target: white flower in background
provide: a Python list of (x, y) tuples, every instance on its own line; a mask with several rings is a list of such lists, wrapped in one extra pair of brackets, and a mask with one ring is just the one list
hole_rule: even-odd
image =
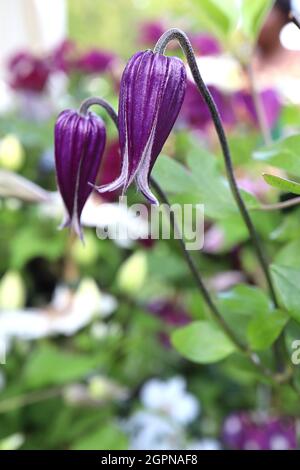
[(154, 379), (149, 380), (143, 387), (141, 391), (141, 399), (144, 409), (136, 412), (124, 422), (124, 430), (128, 433), (130, 442), (130, 448), (134, 450), (220, 450), (220, 444), (217, 440), (209, 438), (190, 440), (186, 428), (187, 425), (197, 418), (200, 410), (200, 403), (195, 397), (186, 391), (186, 383), (183, 377), (175, 377), (165, 381)]
[(185, 380), (181, 377), (174, 377), (174, 378), (164, 381), (157, 379), (151, 379), (144, 385), (141, 391), (141, 400), (145, 408), (161, 413), (167, 416), (172, 420), (180, 424), (185, 425), (196, 419), (200, 411), (200, 403), (195, 397), (186, 391), (186, 385)]
[(125, 430), (130, 436), (130, 448), (134, 450), (177, 450), (182, 448), (184, 439), (184, 433), (180, 426), (167, 418), (158, 414), (147, 411), (138, 411), (129, 418), (125, 424)]
[(9, 344), (9, 340), (13, 338), (18, 338), (26, 340), (31, 340), (59, 334), (70, 336), (91, 322), (93, 318), (104, 318), (111, 314), (117, 307), (117, 302), (112, 296), (101, 293), (94, 280), (88, 279), (83, 279), (75, 293), (70, 289), (64, 286), (59, 286), (55, 291), (53, 299), (50, 305), (44, 308), (37, 309), (31, 308), (20, 310), (5, 310), (0, 313), (0, 338)]
[[(81, 219), (84, 226), (97, 227), (97, 233), (100, 239), (109, 232), (111, 237), (122, 246), (132, 246), (132, 240), (148, 236), (149, 231), (147, 219), (143, 219), (141, 216), (137, 216), (136, 212), (127, 206), (127, 197), (120, 198), (120, 202), (116, 203), (103, 203), (97, 195), (92, 195), (88, 200), (83, 210)], [(127, 244), (131, 241), (131, 245)]]
[(187, 450), (221, 450), (221, 447), (220, 442), (215, 439), (209, 438), (204, 438), (202, 439), (196, 440), (189, 443)]
[[(81, 217), (81, 225), (87, 227), (96, 228), (98, 237), (102, 239), (109, 237), (102, 234), (110, 234), (113, 241), (119, 246), (126, 248), (133, 246), (133, 240), (147, 237), (149, 232), (148, 222), (140, 217), (124, 203), (104, 203), (99, 196), (92, 194), (88, 199), (84, 207)], [(59, 220), (62, 216), (64, 212), (63, 203), (59, 193), (52, 193), (51, 199), (39, 206), (39, 212), (42, 217), (51, 217)]]

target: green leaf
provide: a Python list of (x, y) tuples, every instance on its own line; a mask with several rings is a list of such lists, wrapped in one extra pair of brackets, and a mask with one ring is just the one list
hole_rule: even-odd
[[(240, 2), (237, 0), (201, 0), (201, 2), (195, 2), (196, 12), (198, 19), (202, 26), (215, 35), (226, 45), (231, 34), (234, 39), (236, 31), (239, 33), (240, 40), (244, 44), (246, 40), (253, 45), (266, 15), (272, 5), (273, 0), (243, 0)], [(234, 50), (236, 46), (231, 37), (230, 46)]]
[[(215, 156), (211, 154), (201, 147), (192, 139), (189, 140), (189, 149), (187, 157), (187, 164), (188, 168), (168, 157), (164, 156), (159, 159), (154, 169), (153, 176), (164, 189), (168, 193), (187, 195), (187, 200), (191, 203), (205, 204), (205, 215), (217, 220), (221, 220), (229, 216), (235, 215), (239, 216), (238, 211), (227, 181), (218, 168), (218, 161)], [(252, 195), (242, 190), (242, 193), (246, 204), (252, 208), (258, 205), (256, 198)]]
[(221, 2), (214, 0), (203, 0), (200, 2), (195, 2), (194, 6), (196, 10), (197, 19), (203, 27), (216, 36), (221, 40), (225, 40), (230, 30), (230, 26), (232, 22), (232, 18), (230, 18), (230, 14), (234, 13), (234, 8), (226, 8), (228, 1)]
[(195, 146), (190, 151), (187, 159), (188, 165), (197, 183), (198, 190), (201, 196), (200, 202), (205, 203), (205, 214), (213, 218), (220, 219), (237, 212), (236, 206), (229, 188), (227, 181), (219, 171), (217, 165), (217, 161), (215, 157), (203, 149), (198, 149), (200, 148)]
[(248, 340), (251, 348), (255, 350), (261, 350), (269, 348), (274, 342), (278, 337), (288, 321), (289, 317), (285, 312), (279, 310), (267, 311), (266, 310), (257, 313), (252, 319), (249, 324), (248, 329)]
[(102, 423), (99, 428), (88, 434), (82, 437), (72, 445), (72, 450), (124, 450), (128, 449), (128, 444), (126, 435), (124, 434), (118, 426), (112, 423)]
[(63, 384), (81, 378), (85, 376), (99, 365), (101, 361), (100, 356), (93, 356), (74, 353), (70, 353), (62, 351), (50, 344), (44, 344), (34, 350), (26, 363), (24, 371), (24, 379), (27, 386), (31, 388), (40, 387), (52, 384)]
[(270, 174), (263, 174), (263, 176), (266, 182), (271, 186), (275, 188), (279, 189), (283, 191), (290, 192), (294, 194), (300, 195), (300, 184), (296, 182)]
[(282, 139), (255, 152), (254, 153), (254, 158), (257, 160), (262, 161), (273, 166), (286, 170), (288, 172), (297, 176), (300, 176), (300, 135), (294, 135), (286, 138)]
[(300, 322), (300, 270), (294, 268), (283, 266), (275, 265), (271, 265), (271, 271), (275, 286), (278, 292), (283, 305), (294, 319)]
[(160, 243), (157, 243), (156, 245), (147, 255), (149, 278), (154, 278), (160, 281), (161, 283), (166, 282), (174, 281), (179, 279), (184, 278), (188, 275), (188, 270), (186, 264), (183, 259), (170, 249), (168, 245)]
[(58, 236), (54, 236), (57, 232), (54, 226), (50, 227), (46, 224), (40, 224), (40, 226), (27, 226), (16, 234), (12, 241), (13, 249), (11, 253), (11, 265), (15, 268), (20, 269), (31, 259), (38, 256), (51, 260), (55, 260), (61, 256), (64, 252), (66, 235), (62, 234)]
[(260, 30), (264, 20), (273, 3), (273, 0), (243, 0), (240, 2), (241, 12), (241, 27), (246, 37), (250, 39), (254, 42)]
[(265, 293), (260, 288), (244, 285), (240, 285), (227, 292), (219, 294), (218, 299), (218, 306), (226, 322), (239, 337), (242, 341), (247, 342), (247, 331), (249, 323), (253, 317), (257, 316), (261, 311), (266, 317), (270, 309), (270, 305), (269, 300)]
[(256, 312), (263, 310), (267, 310), (269, 307), (269, 300), (266, 294), (262, 290), (257, 287), (250, 286), (246, 285), (239, 285), (234, 288), (230, 291), (220, 294), (219, 297), (223, 308), (233, 313), (247, 315), (252, 315)]
[[(295, 206), (293, 212), (286, 214), (281, 224), (277, 228), (273, 229), (269, 235), (271, 240), (274, 240), (282, 242), (297, 240), (299, 239), (300, 227), (300, 209)], [(281, 264), (285, 265), (285, 263), (276, 263)]]
[(208, 321), (198, 321), (192, 323), (187, 326), (177, 330), (173, 334), (171, 338), (174, 346), (184, 357), (194, 362), (204, 364), (213, 363), (221, 360), (228, 356), (235, 351), (235, 347), (225, 334), (215, 325)]
[[(286, 244), (277, 254), (275, 258), (275, 264), (284, 266), (289, 267), (300, 269), (300, 240), (296, 239)], [(299, 235), (299, 231), (298, 229), (298, 233)]]
[(190, 171), (187, 170), (184, 166), (173, 159), (165, 155), (161, 155), (156, 164), (153, 170), (153, 176), (166, 192), (171, 193), (178, 194), (190, 193), (199, 189)]

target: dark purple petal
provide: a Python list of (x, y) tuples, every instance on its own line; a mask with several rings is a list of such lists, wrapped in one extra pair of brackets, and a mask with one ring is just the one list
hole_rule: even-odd
[(68, 110), (62, 112), (58, 117), (55, 128), (55, 157), (57, 180), (58, 186), (67, 211), (67, 219), (64, 226), (71, 226), (81, 239), (82, 235), (80, 224), (80, 217), (84, 206), (92, 190), (90, 183), (94, 184), (96, 179), (105, 146), (106, 136), (105, 126), (101, 118), (94, 114), (89, 112), (87, 116), (80, 115), (77, 111)]
[(100, 188), (100, 191), (112, 191), (122, 186), (124, 192), (135, 178), (138, 187), (151, 203), (157, 203), (156, 199), (150, 191), (148, 181), (151, 170), (174, 124), (179, 112), (184, 98), (186, 83), (186, 73), (184, 65), (180, 59), (173, 57), (169, 57), (149, 51), (137, 52), (129, 61), (122, 76), (120, 93), (119, 112), (119, 135), (121, 152), (123, 164), (120, 177), (110, 185)]

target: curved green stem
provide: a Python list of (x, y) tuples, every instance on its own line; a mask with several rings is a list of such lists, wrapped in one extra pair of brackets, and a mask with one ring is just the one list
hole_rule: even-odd
[(170, 29), (160, 37), (154, 49), (154, 52), (163, 54), (169, 42), (174, 40), (178, 41), (185, 55), (196, 85), (200, 93), (204, 99), (209, 109), (219, 139), (223, 154), (227, 175), (232, 193), (234, 197), (242, 217), (245, 223), (257, 254), (258, 259), (265, 276), (269, 289), (271, 297), (275, 307), (278, 307), (278, 302), (266, 259), (257, 233), (241, 195), (235, 178), (230, 150), (219, 112), (212, 96), (202, 78), (197, 64), (192, 46), (188, 38), (184, 32), (178, 29)]

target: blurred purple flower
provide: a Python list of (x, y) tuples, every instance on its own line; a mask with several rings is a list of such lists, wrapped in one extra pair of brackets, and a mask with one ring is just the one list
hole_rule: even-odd
[[(180, 115), (181, 120), (188, 126), (197, 130), (205, 131), (208, 126), (212, 123), (210, 112), (204, 100), (200, 94), (196, 86), (192, 81), (188, 80), (185, 97)], [(231, 96), (226, 95), (213, 86), (209, 86), (209, 89), (215, 101), (220, 113), (223, 123), (229, 125), (233, 125), (235, 122), (235, 117), (233, 109)]]
[(48, 61), (34, 56), (34, 55), (27, 52), (19, 52), (10, 59), (8, 64), (9, 78), (9, 83), (12, 88), (19, 91), (28, 91), (38, 93), (44, 92), (50, 73)]
[(78, 236), (82, 239), (82, 232), (80, 223), (80, 219), (83, 208), (88, 198), (92, 191), (92, 186), (88, 183), (94, 184), (96, 179), (105, 146), (106, 136), (106, 132), (104, 124), (101, 118), (90, 112), (85, 116), (73, 110), (66, 110), (61, 113), (56, 121), (55, 130), (55, 161), (58, 187), (65, 205), (67, 216), (65, 221), (63, 227), (70, 226)]
[[(281, 109), (280, 101), (278, 95), (275, 90), (271, 89), (266, 89), (260, 94), (263, 107), (264, 107), (266, 118), (267, 123), (270, 129), (275, 125), (279, 117)], [(246, 91), (240, 91), (235, 93), (234, 98), (234, 103), (236, 108), (240, 109), (242, 115), (246, 117), (253, 125), (258, 126), (258, 119), (253, 99), (250, 93)]]
[(190, 323), (191, 319), (189, 315), (182, 305), (180, 305), (176, 302), (170, 300), (160, 299), (161, 300), (156, 300), (147, 305), (148, 311), (161, 319), (165, 324), (173, 326), (183, 326)]
[(171, 131), (180, 110), (184, 97), (186, 85), (186, 71), (183, 62), (175, 57), (169, 57), (149, 51), (143, 51), (135, 54), (129, 61), (122, 76), (119, 105), (119, 135), (122, 160), (122, 170), (120, 175), (113, 183), (97, 188), (99, 192), (108, 191), (114, 191), (120, 187), (125, 192), (134, 179), (138, 188), (150, 203), (157, 204), (157, 200), (149, 188), (149, 177), (154, 164), (165, 142)]
[(216, 225), (212, 225), (207, 231), (206, 229), (205, 236), (203, 250), (204, 253), (213, 254), (220, 253), (224, 247), (225, 241), (225, 235), (224, 230), (223, 230), (219, 227)]
[(288, 418), (270, 417), (262, 415), (256, 415), (245, 412), (242, 412), (233, 414), (226, 418), (223, 428), (223, 440), (226, 446), (235, 450), (292, 450), (297, 448), (297, 442), (296, 425), (294, 420)]
[(76, 61), (77, 49), (75, 42), (66, 38), (57, 48), (55, 48), (49, 58), (49, 61), (51, 65), (51, 69), (55, 71), (60, 71), (68, 73), (73, 69), (75, 61)]
[(239, 187), (244, 190), (252, 194), (258, 198), (260, 199), (264, 199), (264, 198), (269, 192), (269, 188), (270, 188), (267, 184), (263, 179), (263, 178), (254, 179), (247, 175), (245, 175), (245, 176), (237, 178), (238, 184)]
[(74, 65), (77, 70), (83, 73), (90, 74), (102, 73), (107, 72), (115, 61), (117, 57), (113, 53), (105, 51), (98, 49), (91, 49), (80, 56), (76, 61)]
[[(160, 319), (163, 323), (169, 327), (177, 327), (184, 326), (191, 322), (191, 317), (182, 305), (175, 301), (167, 299), (157, 299), (148, 304), (147, 308), (150, 313)], [(169, 333), (163, 330), (158, 332), (158, 338), (160, 343), (166, 348), (171, 348), (171, 343)]]
[(195, 34), (191, 35), (191, 42), (194, 49), (197, 55), (203, 56), (212, 55), (217, 55), (221, 53), (221, 49), (219, 44), (217, 40), (213, 37), (212, 36), (207, 34), (199, 33), (200, 34)]
[(166, 28), (162, 22), (160, 21), (148, 21), (141, 24), (140, 28), (139, 39), (138, 37), (139, 43), (140, 43), (144, 45), (149, 45), (153, 46), (158, 40), (161, 36), (166, 30)]
[(208, 281), (208, 286), (213, 290), (217, 292), (225, 291), (236, 285), (240, 284), (246, 281), (245, 275), (240, 271), (233, 270), (229, 271), (220, 272), (212, 277)]

